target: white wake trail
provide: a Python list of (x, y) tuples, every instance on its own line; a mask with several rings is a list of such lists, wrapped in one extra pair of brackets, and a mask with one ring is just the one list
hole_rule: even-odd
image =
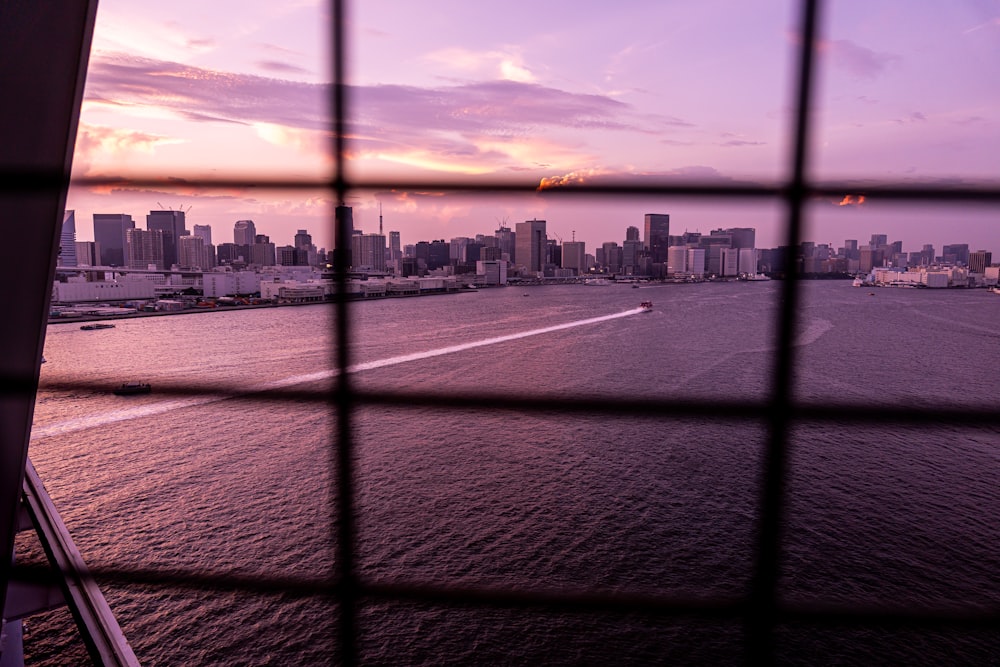
[[(32, 428), (32, 440), (62, 435), (125, 421), (159, 415), (170, 411), (209, 404), (227, 399), (227, 396), (207, 396), (176, 400), (168, 400), (69, 420)], [(626, 311), (500, 336), (449, 346), (427, 351), (356, 364), (348, 367), (348, 373), (357, 373), (431, 358), (550, 333), (627, 317), (643, 312), (642, 307)], [(284, 378), (263, 384), (252, 391), (260, 391), (283, 388), (331, 378), (337, 376), (337, 370), (333, 369)]]

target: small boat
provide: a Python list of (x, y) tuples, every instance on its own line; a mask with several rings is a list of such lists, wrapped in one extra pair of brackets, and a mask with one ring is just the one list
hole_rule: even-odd
[(81, 330), (95, 330), (102, 329), (115, 328), (115, 324), (105, 323), (95, 323), (80, 326)]
[(113, 393), (120, 396), (127, 395), (134, 395), (151, 393), (151, 385), (148, 383), (133, 381), (123, 383), (118, 387), (113, 390)]
[(654, 304), (650, 301), (644, 301), (640, 303), (640, 307), (642, 310), (642, 312), (651, 312)]

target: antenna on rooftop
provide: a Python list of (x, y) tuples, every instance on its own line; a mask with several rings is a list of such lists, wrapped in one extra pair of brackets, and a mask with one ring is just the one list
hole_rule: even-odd
[(379, 236), (383, 235), (383, 228), (382, 209), (382, 205), (380, 201), (379, 202)]

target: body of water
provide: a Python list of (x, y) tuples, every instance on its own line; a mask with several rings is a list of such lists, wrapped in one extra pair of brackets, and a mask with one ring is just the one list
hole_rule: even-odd
[[(760, 469), (766, 435), (764, 424), (721, 419), (513, 413), (484, 404), (475, 410), (364, 406), (354, 416), (357, 439), (359, 569), (365, 581), (618, 592), (729, 599), (745, 594), (752, 574)], [(323, 405), (156, 395), (157, 383), (238, 386), (256, 390), (289, 386), (320, 389), (331, 384), (331, 307), (319, 305), (122, 321), (113, 329), (86, 331), (64, 324), (49, 326), (41, 380), (150, 381), (154, 394), (127, 398), (105, 392), (39, 393), (30, 455), (86, 560), (94, 566), (192, 571), (202, 575), (321, 578), (332, 570), (330, 443), (335, 419)], [(624, 287), (566, 286), (497, 289), (456, 295), (354, 303), (352, 381), (367, 390), (523, 396), (757, 400), (767, 397), (775, 344), (772, 328), (779, 282)], [(782, 598), (804, 604), (919, 608), (996, 608), (1000, 602), (1000, 490), (1000, 431), (983, 427), (852, 424), (849, 415), (841, 422), (797, 425), (791, 452), (781, 586)], [(796, 395), (804, 401), (914, 406), (995, 406), (1000, 380), (994, 368), (1000, 337), (1000, 298), (985, 291), (858, 289), (840, 281), (806, 283), (797, 343)], [(362, 607), (359, 640), (365, 664), (734, 664), (742, 661), (743, 637), (739, 623), (427, 606), (409, 603), (370, 603)], [(337, 606), (321, 598), (106, 585), (107, 598), (144, 665), (328, 665), (334, 654)], [(790, 627), (778, 632), (778, 657), (784, 664), (998, 664), (1000, 636), (972, 631)], [(29, 620), (26, 648), (30, 665), (62, 665), (85, 659), (66, 611)], [(25, 558), (37, 557), (37, 549), (24, 537)], [(653, 313), (639, 313), (641, 300), (654, 301)]]

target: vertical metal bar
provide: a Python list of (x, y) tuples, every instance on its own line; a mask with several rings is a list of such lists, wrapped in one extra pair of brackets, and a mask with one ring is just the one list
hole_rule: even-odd
[(9, 0), (4, 2), (0, 27), (0, 87), (4, 101), (0, 106), (0, 171), (6, 174), (33, 174), (38, 180), (24, 183), (23, 191), (7, 190), (0, 194), (0, 233), (7, 248), (16, 249), (5, 258), (5, 269), (18, 278), (17, 289), (4, 290), (0, 307), (6, 318), (0, 329), (0, 375), (5, 385), (0, 396), (0, 609), (3, 609), (11, 568), (18, 502), (21, 494), (37, 385), (72, 159), (97, 4), (96, 0)]
[(780, 572), (781, 535), (784, 513), (789, 434), (792, 425), (788, 415), (792, 400), (795, 362), (793, 345), (796, 328), (800, 285), (796, 256), (802, 238), (803, 208), (805, 203), (813, 76), (813, 60), (818, 30), (819, 0), (802, 0), (800, 30), (801, 42), (798, 62), (795, 129), (791, 171), (785, 195), (788, 211), (785, 245), (786, 279), (782, 282), (781, 303), (777, 315), (778, 348), (775, 355), (768, 422), (769, 436), (764, 462), (756, 564), (750, 594), (750, 602), (745, 620), (748, 665), (771, 664), (774, 660), (774, 636)]
[[(353, 392), (347, 370), (350, 364), (350, 327), (347, 289), (351, 259), (351, 234), (347, 216), (335, 215), (335, 272), (336, 288), (334, 340), (337, 372), (334, 394), (336, 421), (336, 446), (333, 463), (334, 474), (335, 512), (333, 527), (336, 532), (336, 570), (339, 611), (339, 650), (340, 664), (350, 667), (358, 662), (357, 637), (357, 584), (355, 562), (355, 549), (353, 444)], [(333, 110), (333, 142), (335, 173), (333, 187), (337, 206), (345, 206), (349, 185), (346, 173), (346, 137), (348, 110), (346, 71), (346, 0), (332, 0)]]

